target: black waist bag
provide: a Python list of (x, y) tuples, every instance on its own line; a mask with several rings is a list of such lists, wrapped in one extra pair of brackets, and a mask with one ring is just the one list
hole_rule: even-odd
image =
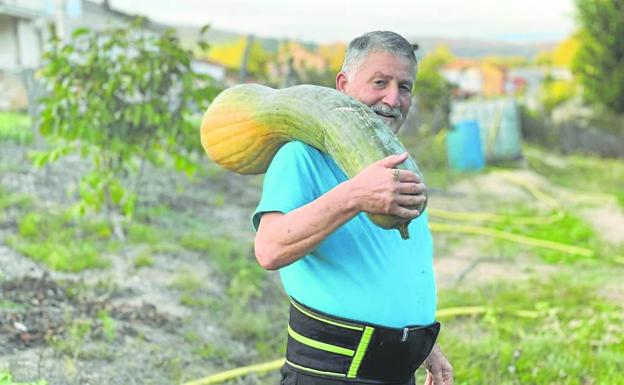
[(407, 382), (427, 357), (434, 345), (441, 326), (437, 321), (429, 325), (400, 328), (391, 328), (357, 322), (332, 316), (309, 308), (291, 299), (291, 303), (286, 358), (286, 363), (294, 369), (309, 374), (357, 382), (367, 382), (373, 384), (398, 384)]

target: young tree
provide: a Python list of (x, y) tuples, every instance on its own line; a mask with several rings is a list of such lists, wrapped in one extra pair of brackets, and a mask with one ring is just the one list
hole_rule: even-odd
[(128, 215), (132, 213), (141, 174), (146, 161), (160, 166), (168, 161), (190, 174), (194, 169), (193, 159), (201, 150), (198, 140), (198, 122), (190, 117), (205, 107), (218, 91), (209, 77), (195, 73), (191, 67), (191, 53), (181, 47), (172, 30), (159, 34), (146, 29), (141, 18), (128, 27), (96, 32), (85, 29), (76, 30), (69, 42), (64, 43), (54, 38), (44, 56), (45, 64), (40, 74), (49, 93), (42, 99), (43, 107), (40, 123), (40, 131), (52, 145), (51, 150), (37, 155), (34, 160), (36, 164), (42, 165), (70, 152), (79, 152), (84, 159), (93, 161), (93, 169), (81, 179), (79, 209), (82, 214), (88, 209), (107, 213), (119, 235), (118, 214)]
[(580, 35), (581, 45), (575, 61), (574, 70), (579, 76), (584, 89), (584, 96), (587, 101), (599, 104), (616, 113), (624, 113), (624, 0), (576, 0), (578, 12), (578, 19), (581, 25), (581, 31)]
[(413, 91), (418, 100), (419, 113), (424, 121), (431, 121), (432, 129), (436, 132), (444, 127), (449, 127), (450, 101), (452, 94), (452, 86), (441, 74), (442, 67), (454, 59), (452, 52), (445, 46), (439, 46), (432, 52), (426, 55), (418, 65), (418, 69), (416, 81)]

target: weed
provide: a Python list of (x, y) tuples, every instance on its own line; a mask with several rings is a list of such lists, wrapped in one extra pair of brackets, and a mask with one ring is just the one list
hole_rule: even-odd
[(153, 266), (154, 262), (154, 260), (152, 256), (151, 255), (151, 251), (149, 250), (145, 250), (135, 257), (134, 262), (134, 267), (138, 269), (142, 268), (143, 267), (149, 267)]
[(27, 310), (27, 307), (23, 304), (19, 304), (9, 300), (0, 300), (0, 310), (10, 312), (23, 312)]
[(209, 343), (203, 343), (198, 347), (193, 350), (194, 354), (198, 355), (201, 358), (207, 360), (216, 360), (223, 361), (228, 358), (228, 351), (222, 347)]
[(184, 335), (184, 340), (188, 343), (195, 346), (193, 353), (197, 355), (201, 358), (207, 360), (214, 360), (216, 359), (222, 361), (226, 360), (228, 357), (228, 351), (220, 346), (214, 344), (209, 342), (204, 341), (202, 337), (195, 331), (189, 330)]
[[(0, 187), (0, 224), (6, 222), (12, 218), (19, 217), (21, 212), (26, 209), (31, 207), (33, 200), (29, 195), (9, 193)], [(13, 211), (17, 211), (12, 214)]]
[(184, 373), (184, 366), (183, 361), (180, 357), (176, 356), (174, 357), (170, 357), (164, 358), (162, 362), (157, 363), (157, 366), (163, 368), (165, 373), (167, 373), (169, 379), (168, 383), (181, 383)]
[(4, 210), (11, 207), (22, 209), (29, 208), (32, 204), (32, 197), (28, 195), (20, 194), (10, 193), (6, 191), (0, 187), (0, 210)]
[(621, 208), (624, 210), (624, 191), (616, 191), (615, 194), (617, 200)]
[(202, 286), (201, 281), (198, 276), (194, 273), (185, 271), (177, 274), (174, 278), (170, 286), (175, 289), (181, 290), (187, 292), (196, 292), (200, 290)]
[[(70, 321), (64, 338), (54, 338), (51, 342), (54, 347), (61, 352), (69, 356), (74, 361), (80, 357), (84, 350), (85, 344), (90, 340), (93, 328), (93, 321), (85, 318), (78, 318)], [(68, 316), (65, 317), (69, 320)]]
[(48, 385), (47, 381), (43, 380), (39, 380), (34, 382), (23, 383), (19, 383), (14, 381), (12, 375), (9, 371), (4, 370), (0, 370), (0, 385)]
[(0, 112), (0, 141), (11, 142), (18, 144), (28, 144), (33, 142), (33, 132), (31, 128), (31, 120), (28, 115), (19, 113), (9, 112)]
[(212, 203), (213, 206), (218, 208), (223, 206), (225, 202), (225, 198), (223, 194), (215, 194), (213, 198)]
[(245, 269), (249, 270), (247, 276), (248, 282), (260, 282), (265, 276), (264, 272), (250, 256), (250, 251), (251, 247), (240, 243), (228, 238), (214, 238), (210, 236), (203, 236), (196, 234), (188, 234), (181, 237), (179, 243), (184, 247), (190, 250), (202, 252), (213, 262), (214, 262), (221, 272), (228, 277), (233, 277), (241, 271)]
[(189, 272), (181, 272), (176, 275), (170, 287), (181, 291), (180, 300), (181, 304), (189, 307), (202, 308), (209, 307), (213, 301), (206, 293), (202, 292), (202, 281), (195, 273)]
[(155, 227), (135, 221), (127, 223), (126, 229), (127, 233), (127, 238), (130, 243), (142, 243), (153, 244), (161, 242), (164, 239), (166, 239), (165, 234)]
[(108, 341), (113, 341), (116, 337), (116, 323), (114, 319), (110, 317), (107, 311), (103, 310), (100, 310), (97, 315), (97, 317), (101, 323), (103, 333), (105, 337)]
[(85, 218), (76, 219), (66, 212), (56, 212), (52, 211), (40, 212), (32, 211), (24, 216), (18, 223), (18, 234), (6, 238), (7, 243), (19, 252), (56, 270), (75, 272), (90, 268), (100, 268), (108, 266), (109, 262), (101, 256), (101, 250), (115, 250), (118, 246), (111, 238), (110, 230), (104, 221)]

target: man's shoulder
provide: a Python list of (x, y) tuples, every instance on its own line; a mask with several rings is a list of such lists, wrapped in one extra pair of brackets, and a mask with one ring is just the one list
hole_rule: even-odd
[(298, 173), (307, 174), (322, 175), (322, 179), (328, 175), (342, 175), (343, 173), (338, 166), (329, 155), (312, 146), (300, 141), (293, 141), (284, 145), (280, 148), (272, 161), (271, 167), (282, 171), (287, 170), (295, 171)]
[(322, 159), (324, 154), (316, 148), (301, 141), (292, 141), (283, 145), (278, 151), (276, 155), (278, 157), (291, 158), (304, 160), (311, 161), (316, 163)]
[(281, 147), (279, 151), (295, 152), (314, 153), (320, 153), (320, 151), (314, 147), (304, 142), (295, 140), (296, 141), (291, 141), (285, 144)]

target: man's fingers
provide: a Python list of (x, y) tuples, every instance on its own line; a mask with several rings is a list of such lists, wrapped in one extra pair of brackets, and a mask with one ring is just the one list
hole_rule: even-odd
[(441, 373), (441, 369), (440, 371), (436, 371), (435, 373), (432, 373), (433, 380), (432, 383), (434, 385), (444, 385), (444, 381)]
[(404, 207), (408, 207), (419, 206), (425, 203), (426, 199), (426, 197), (422, 194), (415, 195), (411, 194), (400, 194), (396, 199), (397, 203), (401, 206)]
[(402, 154), (396, 155), (391, 155), (379, 161), (378, 163), (384, 167), (388, 168), (392, 168), (395, 166), (400, 164), (406, 160), (408, 156), (408, 155), (407, 151)]
[(417, 174), (409, 170), (405, 170), (397, 169), (399, 173), (399, 178), (398, 178), (401, 182), (405, 182), (420, 183), (420, 179)]
[(426, 187), (424, 184), (420, 183), (405, 183), (401, 182), (398, 187), (398, 192), (401, 194), (421, 194), (426, 192)]
[(426, 377), (424, 385), (432, 385), (433, 378), (430, 372), (428, 370), (426, 373)]
[(415, 218), (419, 216), (421, 214), (419, 210), (401, 206), (396, 206), (395, 208), (388, 213), (399, 217), (402, 218), (410, 220)]

